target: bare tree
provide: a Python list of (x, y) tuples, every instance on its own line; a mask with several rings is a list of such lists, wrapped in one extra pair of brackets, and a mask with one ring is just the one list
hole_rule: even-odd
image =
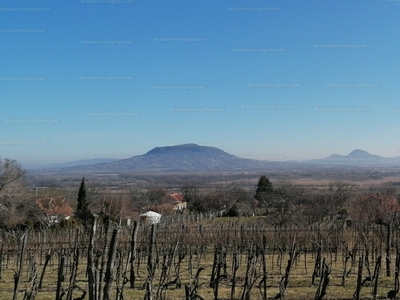
[(22, 168), (15, 160), (6, 159), (2, 160), (0, 156), (0, 191), (1, 191), (11, 184), (20, 180), (24, 178), (25, 172)]
[(26, 188), (24, 181), (25, 177), (25, 172), (19, 164), (15, 160), (3, 159), (0, 158), (0, 218), (1, 222), (6, 223), (12, 222), (15, 223), (25, 220), (27, 214), (32, 207), (32, 202), (30, 198), (29, 192)]
[(190, 183), (188, 183), (183, 186), (182, 185), (181, 191), (183, 195), (184, 199), (182, 200), (186, 202), (189, 204), (189, 203), (197, 201), (199, 194), (199, 188), (195, 186), (197, 185)]
[(350, 182), (338, 181), (334, 181), (336, 182), (331, 182), (329, 185), (329, 190), (331, 197), (331, 202), (333, 206), (334, 212), (336, 212), (342, 208), (345, 203), (355, 191), (355, 184), (349, 183)]
[(138, 186), (135, 186), (135, 187), (131, 189), (130, 194), (132, 205), (136, 211), (140, 214), (141, 213), (149, 207), (151, 203), (150, 202), (147, 196), (142, 187)]
[(112, 220), (116, 222), (118, 222), (128, 215), (127, 214), (131, 211), (129, 201), (127, 201), (128, 197), (124, 194), (119, 193), (111, 194), (113, 193), (108, 193), (103, 195), (103, 203), (101, 211)]

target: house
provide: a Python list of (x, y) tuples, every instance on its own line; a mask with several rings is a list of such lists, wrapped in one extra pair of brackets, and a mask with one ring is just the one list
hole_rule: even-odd
[(52, 197), (42, 198), (36, 199), (36, 203), (45, 215), (45, 221), (49, 224), (55, 224), (65, 219), (69, 219), (73, 215), (74, 211), (70, 205), (66, 201), (65, 197), (59, 197)]
[(187, 208), (187, 202), (184, 201), (184, 197), (182, 194), (176, 193), (172, 193), (169, 195), (172, 200), (173, 206), (173, 210), (178, 211), (182, 211)]
[(161, 214), (157, 213), (153, 211), (149, 211), (140, 215), (139, 216), (142, 221), (149, 224), (157, 224), (159, 223), (161, 218)]

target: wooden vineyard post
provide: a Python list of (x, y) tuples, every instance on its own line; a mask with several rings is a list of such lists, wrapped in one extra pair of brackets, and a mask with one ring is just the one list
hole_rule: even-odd
[(399, 290), (399, 277), (400, 259), (400, 255), (399, 250), (397, 247), (396, 256), (395, 274), (394, 283), (394, 289), (397, 293)]
[(135, 284), (135, 278), (136, 280), (135, 273), (135, 262), (137, 253), (136, 248), (136, 244), (138, 229), (138, 223), (135, 219), (134, 223), (131, 240), (130, 251), (130, 288), (133, 289)]
[(93, 251), (94, 245), (94, 236), (95, 238), (97, 219), (93, 217), (93, 222), (91, 227), (90, 238), (87, 257), (87, 266), (88, 280), (89, 300), (97, 300), (95, 296), (96, 292), (95, 272), (94, 261), (94, 249)]
[(263, 236), (263, 245), (262, 258), (263, 272), (263, 276), (262, 280), (263, 284), (263, 295), (262, 293), (263, 300), (267, 300), (267, 275), (266, 260), (265, 255), (266, 257), (266, 236)]
[(153, 261), (155, 238), (155, 224), (151, 224), (151, 232), (149, 249), (147, 266), (148, 272), (148, 277), (146, 281), (146, 289), (145, 300), (153, 300), (152, 282), (153, 280), (154, 274)]
[(62, 289), (61, 284), (64, 276), (65, 260), (65, 256), (66, 255), (62, 254), (61, 257), (58, 270), (57, 288), (56, 293), (56, 300), (61, 300), (62, 298)]
[(42, 272), (40, 278), (38, 288), (40, 291), (42, 287), (42, 284), (44, 277), (46, 269), (50, 261), (52, 255), (51, 254), (51, 250), (48, 250), (48, 252), (46, 256)]
[(343, 264), (343, 271), (341, 285), (344, 286), (345, 286), (346, 282), (347, 270), (347, 265), (348, 261), (350, 258), (350, 253), (348, 249), (348, 244), (346, 244), (345, 249), (345, 256)]
[(217, 266), (216, 277), (214, 281), (214, 300), (218, 300), (218, 293), (220, 278), (221, 269), (222, 265), (222, 246), (219, 250), (217, 261)]
[(0, 253), (0, 281), (2, 278), (2, 269), (3, 253), (3, 242), (1, 242)]
[(209, 287), (214, 288), (215, 281), (215, 277), (217, 265), (218, 260), (219, 250), (217, 246), (215, 246), (214, 252), (214, 256), (212, 270), (210, 278)]
[(360, 295), (362, 284), (362, 274), (364, 262), (364, 254), (362, 254), (359, 259), (358, 275), (357, 278), (357, 285), (355, 293), (353, 297), (356, 300), (360, 300)]
[(254, 247), (251, 243), (248, 250), (247, 266), (246, 269), (245, 281), (243, 287), (242, 293), (241, 300), (249, 300), (250, 298), (250, 292), (252, 284), (252, 272), (254, 265), (255, 258), (254, 260), (255, 255), (253, 247)]
[(390, 266), (391, 262), (390, 248), (391, 244), (391, 226), (390, 221), (387, 225), (387, 232), (386, 249), (386, 276), (389, 277), (391, 276), (391, 270)]
[(315, 278), (320, 276), (321, 265), (322, 247), (322, 240), (318, 248), (317, 256), (315, 262), (315, 264), (312, 276), (312, 285), (316, 284), (315, 283)]
[(330, 273), (328, 265), (325, 263), (325, 259), (324, 257), (322, 264), (322, 269), (321, 278), (319, 284), (314, 300), (322, 300), (325, 295), (326, 295), (326, 291), (329, 283), (329, 275)]
[(397, 299), (397, 294), (399, 291), (399, 277), (398, 279), (399, 274), (398, 271), (400, 263), (398, 248), (397, 250), (396, 259), (395, 272), (394, 285), (394, 289), (389, 291), (387, 295), (387, 298), (392, 299)]
[(381, 260), (382, 256), (378, 257), (375, 267), (374, 276), (374, 284), (373, 295), (373, 299), (376, 300), (377, 298), (377, 291), (379, 279), (379, 277), (381, 266)]
[(118, 227), (113, 230), (113, 231), (110, 243), (108, 254), (107, 266), (104, 278), (105, 283), (104, 286), (103, 296), (103, 300), (109, 300), (111, 299), (110, 295), (112, 282), (113, 282), (113, 276), (112, 276), (114, 268), (118, 239), (119, 227)]
[(286, 292), (289, 282), (290, 275), (296, 258), (299, 254), (299, 253), (297, 250), (297, 245), (294, 243), (291, 250), (289, 259), (287, 267), (285, 272), (285, 276), (282, 279), (280, 284), (281, 292), (281, 297), (285, 297), (286, 296)]
[(23, 269), (24, 255), (27, 239), (27, 233), (25, 233), (22, 238), (22, 244), (21, 251), (19, 259), (18, 272), (14, 275), (15, 279), (14, 284), (14, 291), (13, 300), (17, 300), (18, 296), (18, 292), (21, 279), (22, 271)]
[(33, 300), (36, 298), (37, 290), (38, 292), (37, 279), (37, 271), (36, 264), (33, 252), (31, 254), (30, 261), (31, 259), (30, 274), (30, 282), (25, 292), (24, 300)]
[(231, 294), (231, 299), (235, 299), (234, 298), (236, 283), (236, 275), (237, 271), (239, 268), (239, 262), (237, 245), (235, 245), (235, 249), (234, 249), (232, 265), (233, 273), (232, 279)]
[(78, 274), (79, 258), (79, 250), (77, 242), (73, 250), (73, 257), (72, 268), (70, 278), (69, 286), (68, 291), (66, 296), (66, 300), (72, 300), (72, 294), (75, 287), (76, 282), (76, 278)]
[(97, 277), (98, 279), (96, 280), (97, 286), (97, 297), (98, 299), (102, 299), (103, 292), (103, 288), (102, 286), (104, 279), (104, 271), (106, 263), (105, 259), (107, 251), (108, 241), (108, 235), (110, 224), (110, 218), (107, 216), (103, 218), (103, 225), (102, 230), (103, 228), (104, 241), (103, 250), (100, 254), (98, 258), (99, 260), (101, 256), (100, 268), (97, 268)]

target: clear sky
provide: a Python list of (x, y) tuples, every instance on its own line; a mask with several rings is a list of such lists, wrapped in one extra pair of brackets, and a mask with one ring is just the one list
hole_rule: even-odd
[(235, 155), (272, 160), (322, 158), (334, 153), (345, 155), (357, 148), (383, 156), (400, 156), (400, 0), (309, 0), (305, 1), (281, 0), (205, 0), (201, 1), (175, 0), (94, 0), (44, 1), (2, 0), (0, 5), (0, 155), (23, 163), (51, 163), (99, 157), (128, 157), (145, 153), (153, 147), (187, 143), (215, 146)]

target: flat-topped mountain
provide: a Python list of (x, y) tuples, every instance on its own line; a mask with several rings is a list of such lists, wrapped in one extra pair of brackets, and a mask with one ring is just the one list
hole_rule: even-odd
[(144, 155), (136, 156), (114, 163), (109, 163), (108, 165), (118, 166), (124, 169), (143, 170), (155, 170), (172, 172), (193, 171), (199, 172), (212, 171), (218, 171), (241, 170), (258, 168), (261, 166), (266, 166), (267, 162), (241, 158), (228, 153), (218, 148), (206, 146), (200, 146), (196, 144), (184, 144), (172, 146), (158, 147), (151, 150)]
[(104, 171), (129, 171), (152, 172), (200, 172), (223, 171), (232, 171), (255, 170), (277, 163), (243, 158), (230, 154), (216, 147), (202, 146), (195, 144), (184, 144), (180, 145), (168, 146), (154, 148), (143, 155), (134, 156), (129, 158), (106, 163), (78, 166), (62, 169), (65, 171), (81, 170)]
[(196, 144), (190, 143), (192, 144), (186, 144), (170, 146), (158, 147), (154, 148), (146, 153), (144, 156), (159, 155), (182, 156), (180, 155), (196, 156), (201, 155), (211, 157), (228, 157), (232, 158), (237, 156), (229, 154), (222, 150), (218, 148), (206, 146), (200, 146)]

